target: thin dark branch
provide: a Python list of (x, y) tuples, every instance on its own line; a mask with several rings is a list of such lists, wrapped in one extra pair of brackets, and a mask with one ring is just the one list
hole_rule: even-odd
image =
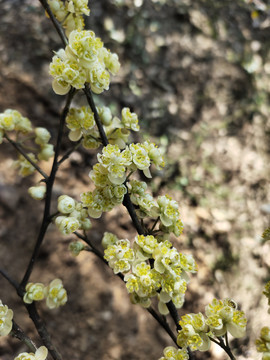
[(47, 348), (54, 360), (62, 360), (62, 357), (51, 342), (51, 338), (46, 328), (45, 324), (38, 314), (35, 304), (35, 302), (31, 303), (33, 304), (25, 304), (26, 307), (30, 317), (34, 324), (44, 344)]
[(102, 124), (99, 117), (95, 104), (93, 98), (92, 93), (90, 89), (88, 84), (86, 82), (85, 87), (83, 90), (85, 94), (89, 105), (91, 109), (94, 114), (94, 118), (99, 131), (99, 132), (103, 146), (107, 146), (109, 143), (106, 135)]
[(65, 106), (61, 114), (59, 127), (57, 141), (55, 148), (55, 152), (54, 159), (51, 172), (49, 177), (46, 183), (47, 188), (46, 190), (45, 203), (42, 223), (39, 232), (34, 250), (27, 268), (23, 278), (20, 285), (21, 290), (23, 291), (29, 279), (33, 269), (34, 264), (38, 256), (40, 247), (42, 243), (48, 227), (51, 221), (50, 216), (50, 210), (52, 194), (52, 190), (57, 170), (58, 170), (58, 158), (60, 151), (63, 133), (65, 122), (66, 117), (68, 113), (71, 102), (75, 92), (75, 89), (72, 88), (68, 94)]
[(181, 327), (179, 323), (180, 319), (178, 312), (175, 306), (172, 301), (172, 300), (170, 301), (166, 304), (171, 316), (173, 319), (176, 326), (176, 330), (178, 331), (181, 330)]
[(236, 360), (236, 359), (233, 354), (229, 346), (226, 346), (222, 337), (218, 337), (219, 342), (220, 340), (219, 346), (227, 353), (231, 360)]
[(33, 341), (27, 336), (23, 330), (19, 327), (17, 323), (13, 320), (12, 323), (12, 330), (10, 334), (12, 336), (18, 339), (28, 346), (29, 350), (34, 353), (36, 353), (35, 352), (37, 348)]
[(77, 142), (73, 147), (68, 150), (58, 162), (58, 166), (62, 163), (67, 159), (68, 159), (71, 154), (78, 149), (82, 142), (82, 140), (81, 140)]
[[(17, 291), (18, 293), (19, 289), (19, 283), (17, 283), (14, 279), (13, 280), (10, 276), (5, 270), (1, 269), (0, 270), (0, 274), (14, 287)], [(23, 293), (22, 293), (20, 294), (19, 295), (19, 296), (23, 297)]]
[(59, 23), (53, 14), (46, 0), (39, 0), (41, 4), (45, 10), (47, 14), (48, 14), (54, 26), (62, 41), (64, 45), (64, 46), (68, 45), (68, 41), (66, 36), (61, 25)]
[(216, 340), (213, 338), (209, 336), (208, 336), (210, 340), (220, 346), (227, 354), (230, 358), (232, 360), (236, 360), (236, 359), (232, 353), (232, 352), (229, 346), (226, 346), (222, 337), (218, 337), (218, 340)]
[(156, 320), (163, 328), (168, 334), (177, 346), (178, 346), (176, 337), (169, 326), (167, 322), (163, 321), (163, 320), (155, 310), (150, 306), (150, 307), (146, 309)]
[(48, 179), (48, 175), (30, 158), (23, 149), (20, 145), (11, 139), (9, 137), (6, 133), (4, 136), (18, 152), (35, 168), (44, 178), (46, 180)]
[(127, 192), (124, 197), (123, 205), (125, 206), (132, 220), (133, 224), (137, 231), (139, 235), (147, 235), (147, 232), (142, 225), (136, 213), (133, 203), (132, 203), (129, 195), (128, 192)]

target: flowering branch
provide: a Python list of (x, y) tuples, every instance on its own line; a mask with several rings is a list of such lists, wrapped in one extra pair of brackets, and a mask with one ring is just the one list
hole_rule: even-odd
[(43, 176), (45, 180), (48, 180), (48, 175), (32, 160), (25, 152), (19, 144), (18, 144), (14, 141), (5, 133), (4, 136), (18, 152), (22, 154), (25, 159)]
[[(48, 349), (50, 353), (54, 360), (62, 360), (62, 357), (56, 349), (52, 343), (50, 336), (43, 321), (40, 317), (38, 313), (34, 302), (30, 304), (24, 302), (24, 306), (25, 306), (28, 312), (29, 316), (32, 320), (44, 344)], [(29, 346), (31, 350), (35, 350), (35, 346), (33, 342), (27, 337), (13, 320), (12, 329), (14, 331), (13, 335), (24, 342)], [(25, 292), (21, 288), (19, 284), (7, 274), (4, 270), (0, 269), (0, 272), (3, 276), (17, 291), (18, 295), (22, 298)]]
[(60, 150), (62, 139), (64, 126), (66, 117), (68, 113), (70, 106), (72, 100), (75, 92), (75, 88), (72, 88), (69, 93), (67, 97), (65, 106), (61, 114), (57, 140), (52, 168), (50, 175), (46, 182), (46, 193), (44, 210), (42, 223), (40, 229), (39, 233), (34, 250), (27, 268), (24, 276), (21, 282), (20, 287), (23, 291), (29, 279), (33, 269), (33, 267), (38, 255), (40, 247), (42, 243), (48, 227), (51, 221), (50, 216), (50, 208), (51, 204), (52, 190), (57, 170), (59, 166), (58, 162), (58, 158)]
[[(168, 334), (176, 345), (177, 345), (176, 337), (175, 336), (167, 322), (163, 320), (157, 312), (151, 307), (147, 308), (146, 309), (156, 320)], [(79, 238), (87, 243), (91, 248), (92, 252), (96, 255), (107, 265), (108, 265), (108, 263), (104, 258), (103, 254), (97, 249), (88, 237), (77, 232), (73, 233)], [(121, 278), (122, 281), (124, 281), (124, 277), (122, 273), (118, 273), (117, 275)], [(192, 357), (189, 358), (192, 360)]]

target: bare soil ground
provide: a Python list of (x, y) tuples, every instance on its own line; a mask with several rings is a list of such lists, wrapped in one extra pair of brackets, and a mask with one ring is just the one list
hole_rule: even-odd
[[(140, 115), (142, 130), (138, 140), (148, 136), (160, 143), (166, 154), (166, 169), (157, 175), (151, 186), (155, 194), (170, 194), (179, 204), (185, 228), (182, 237), (171, 239), (180, 251), (193, 254), (198, 264), (198, 273), (191, 278), (186, 297), (186, 302), (180, 313), (204, 311), (204, 307), (214, 298), (232, 297), (246, 313), (248, 320), (247, 338), (232, 341), (237, 359), (261, 359), (253, 344), (261, 328), (270, 324), (270, 316), (267, 312), (267, 301), (262, 295), (263, 286), (270, 277), (270, 243), (261, 243), (261, 234), (269, 225), (270, 201), (269, 178), (270, 125), (269, 116), (269, 84), (270, 70), (269, 47), (270, 31), (267, 14), (259, 13), (258, 23), (252, 22), (250, 7), (241, 1), (121, 0), (94, 0), (90, 3), (91, 14), (88, 24), (104, 41), (107, 47), (119, 54), (122, 64), (121, 73), (114, 78), (109, 92), (96, 98), (97, 103), (109, 104), (117, 115), (123, 106), (128, 106)], [(64, 307), (50, 312), (42, 303), (39, 308), (55, 343), (66, 360), (152, 360), (160, 358), (164, 347), (172, 344), (171, 340), (144, 309), (130, 303), (124, 284), (92, 253), (83, 253), (77, 259), (71, 256), (67, 247), (73, 236), (63, 237), (52, 225), (48, 232), (31, 280), (47, 283), (57, 277), (62, 279), (68, 292), (69, 301)], [(17, 109), (30, 119), (35, 126), (47, 126), (55, 140), (60, 110), (64, 99), (53, 94), (48, 68), (53, 52), (62, 45), (37, 0), (0, 0), (0, 113), (7, 108)], [(37, 181), (37, 176), (21, 179), (12, 165), (17, 153), (4, 142), (0, 148), (0, 264), (15, 280), (20, 281), (29, 260), (41, 222), (43, 205), (31, 199), (27, 194), (28, 187)], [(95, 162), (95, 154), (77, 150), (59, 171), (54, 192), (54, 204), (60, 194), (68, 194), (78, 199), (81, 192), (90, 188), (88, 173)], [(134, 239), (135, 231), (124, 209), (119, 207), (94, 223), (89, 235), (98, 245), (104, 230), (114, 232), (120, 237)], [(4, 279), (0, 278), (0, 299), (14, 310), (16, 322), (39, 344), (40, 340), (16, 293)], [(6, 337), (0, 339), (0, 360), (10, 360), (26, 348), (16, 340)], [(196, 359), (226, 359), (224, 353), (213, 345), (208, 353), (196, 353)], [(63, 151), (70, 146), (68, 140), (63, 144)], [(75, 101), (83, 104), (83, 97), (78, 96)], [(44, 163), (43, 167), (49, 171), (49, 165)]]

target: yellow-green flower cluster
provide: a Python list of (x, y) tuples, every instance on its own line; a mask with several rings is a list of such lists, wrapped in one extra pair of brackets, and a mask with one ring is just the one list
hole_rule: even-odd
[(121, 204), (123, 200), (124, 196), (126, 192), (126, 188), (123, 184), (115, 185), (110, 184), (103, 187), (97, 187), (93, 192), (89, 191), (81, 194), (81, 199), (84, 207), (87, 207), (89, 216), (93, 218), (99, 218), (103, 212), (107, 212), (112, 210), (115, 206)]
[(84, 27), (84, 22), (83, 15), (89, 16), (90, 10), (88, 7), (88, 0), (65, 0), (64, 2), (61, 0), (48, 0), (48, 3), (54, 15), (66, 30), (67, 35), (73, 30), (78, 29), (82, 30)]
[[(256, 340), (256, 343), (257, 351), (263, 353), (262, 358), (262, 360), (270, 360), (270, 328), (265, 326), (261, 329), (260, 338)], [(270, 281), (268, 281), (264, 288), (263, 294), (267, 297), (268, 301), (268, 305), (270, 305)], [(270, 313), (270, 307), (267, 312)]]
[(68, 247), (72, 255), (75, 257), (79, 255), (81, 251), (83, 251), (85, 249), (85, 245), (82, 242), (78, 241), (74, 241), (69, 244), (69, 247)]
[(71, 108), (66, 119), (66, 124), (67, 126), (70, 130), (69, 136), (70, 140), (74, 141), (78, 141), (83, 135), (91, 134), (91, 130), (94, 128), (95, 124), (94, 114), (91, 109), (87, 106), (82, 106), (84, 107), (76, 108)]
[(157, 201), (159, 208), (160, 219), (162, 224), (161, 229), (165, 232), (171, 232), (175, 234), (176, 236), (180, 236), (183, 230), (183, 225), (181, 219), (180, 221), (180, 216), (177, 202), (173, 200), (170, 196), (166, 195), (164, 196), (160, 196)]
[(50, 73), (54, 78), (52, 85), (55, 92), (60, 95), (64, 95), (70, 90), (71, 86), (77, 89), (84, 88), (84, 83), (89, 83), (93, 92), (99, 94), (106, 90), (108, 90), (110, 82), (110, 72), (113, 76), (118, 72), (120, 65), (117, 55), (112, 53), (102, 45), (103, 43), (100, 38), (96, 37), (94, 32), (89, 30), (74, 30), (69, 34), (68, 43), (65, 49), (60, 49), (55, 55), (50, 66)]
[(79, 229), (84, 230), (89, 230), (91, 227), (91, 222), (88, 217), (88, 213), (86, 209), (84, 209), (82, 204), (76, 201), (72, 198), (66, 195), (63, 195), (58, 198), (58, 210), (62, 215), (55, 217), (55, 223), (58, 228), (62, 234), (67, 235), (72, 233)]
[(25, 293), (23, 299), (24, 302), (28, 304), (30, 304), (34, 301), (39, 301), (43, 300), (45, 296), (44, 292), (45, 288), (44, 284), (40, 283), (31, 283), (33, 282), (26, 284)]
[(105, 250), (104, 254), (104, 258), (108, 261), (109, 265), (113, 270), (115, 274), (120, 273), (120, 272), (125, 273), (129, 271), (131, 267), (131, 265), (134, 259), (134, 253), (132, 249), (130, 248), (130, 244), (129, 240), (125, 239), (120, 239), (122, 240), (117, 240), (115, 244), (111, 245), (106, 249)]
[[(98, 163), (94, 165), (92, 170), (89, 175), (96, 187), (94, 191), (81, 194), (81, 199), (85, 207), (88, 207), (88, 212), (91, 217), (97, 218), (101, 216), (102, 212), (109, 211), (115, 206), (121, 203), (127, 191), (127, 187), (123, 184), (126, 180), (128, 170), (132, 172), (138, 168), (144, 171), (149, 176), (151, 176), (149, 169), (152, 160), (148, 154), (148, 150), (151, 151), (152, 147), (151, 143), (146, 142), (142, 144), (132, 144), (121, 151), (118, 145), (114, 145), (110, 144), (102, 149), (102, 153), (97, 155)], [(157, 167), (161, 164), (153, 161)]]
[(246, 330), (246, 324), (247, 320), (243, 311), (237, 310), (237, 305), (234, 301), (230, 299), (220, 300), (214, 299), (211, 304), (207, 305), (205, 309), (205, 313), (207, 317), (207, 323), (212, 333), (217, 336), (223, 336), (228, 331), (233, 337), (237, 338), (244, 337)]
[[(71, 141), (77, 141), (83, 138), (83, 146), (88, 149), (98, 148), (101, 144), (101, 142), (98, 130), (95, 124), (94, 114), (88, 105), (78, 108), (71, 108), (66, 119), (66, 125), (70, 130), (69, 137)], [(116, 144), (121, 149), (125, 148), (130, 135), (130, 130), (137, 131), (139, 130), (137, 114), (131, 113), (129, 108), (122, 108), (122, 120), (116, 117), (112, 117), (112, 114), (109, 108), (104, 106), (105, 107), (97, 107), (98, 114), (103, 125), (105, 133), (110, 144)]]
[[(16, 131), (18, 133), (29, 134), (33, 129), (30, 120), (27, 118), (22, 116), (18, 111), (10, 109), (6, 109), (3, 113), (0, 114), (0, 143), (2, 143), (5, 133), (12, 131)], [(15, 167), (19, 168), (19, 172), (21, 176), (27, 176), (32, 174), (35, 170), (31, 163), (27, 161), (23, 155), (19, 155), (18, 160), (13, 163)], [(33, 153), (28, 153), (29, 158), (35, 163), (38, 161)]]
[(206, 323), (206, 320), (202, 313), (196, 314), (187, 314), (183, 316), (180, 322), (180, 326), (183, 328), (179, 332), (177, 339), (177, 342), (180, 347), (185, 348), (190, 347), (191, 350), (195, 350), (206, 351), (210, 348), (210, 340), (208, 336), (207, 337), (208, 327)]
[(107, 137), (110, 144), (116, 144), (121, 149), (125, 149), (126, 146), (129, 139), (130, 134), (130, 130), (135, 131), (139, 131), (138, 118), (136, 113), (131, 113), (129, 108), (123, 108), (121, 114), (121, 120), (116, 116), (112, 118), (108, 122), (108, 110), (107, 113), (107, 118), (105, 123), (104, 119), (104, 111), (100, 111), (100, 109), (98, 109), (101, 119), (104, 125), (104, 129)]
[(38, 154), (38, 159), (48, 161), (54, 154), (53, 145), (48, 143), (51, 137), (51, 136), (48, 130), (42, 127), (38, 127), (36, 128), (35, 129), (35, 135), (36, 135), (35, 139), (36, 145), (37, 143), (40, 147), (40, 151)]
[(127, 184), (128, 192), (129, 192), (132, 203), (137, 206), (136, 212), (139, 218), (144, 218), (148, 216), (154, 218), (159, 216), (159, 208), (157, 203), (154, 199), (151, 194), (146, 192), (147, 188), (147, 184), (144, 182), (136, 180), (130, 180)]
[(63, 286), (62, 280), (58, 279), (54, 279), (54, 280), (50, 282), (50, 283), (47, 287), (46, 286), (44, 291), (46, 298), (46, 305), (51, 309), (57, 308), (60, 306), (64, 306), (67, 301), (67, 293)]
[[(18, 159), (19, 160), (14, 161), (14, 166), (15, 168), (19, 168), (19, 174), (24, 177), (28, 176), (34, 173), (35, 169), (35, 168), (23, 155), (19, 154)], [(35, 154), (31, 153), (27, 153), (28, 156), (33, 163), (37, 163), (37, 160)]]
[(239, 338), (244, 336), (246, 329), (246, 323), (247, 321), (243, 311), (237, 310), (237, 304), (231, 299), (220, 300), (214, 299), (211, 304), (207, 305), (205, 309), (206, 318), (202, 313), (184, 315), (179, 323), (182, 329), (178, 333), (177, 341), (178, 345), (184, 348), (189, 346), (191, 350), (196, 350), (205, 351), (209, 349), (210, 345), (210, 341), (209, 336), (214, 337), (214, 336), (219, 337), (225, 335), (228, 331), (234, 338)]
[[(17, 132), (17, 136), (21, 133), (25, 135), (29, 135), (33, 130), (30, 120), (27, 118), (22, 116), (17, 110), (8, 109), (0, 114), (0, 143), (2, 143), (4, 135), (8, 132), (13, 131)], [(27, 153), (28, 156), (34, 164), (39, 160), (47, 160), (54, 155), (53, 145), (48, 144), (51, 136), (49, 132), (45, 128), (39, 127), (34, 130), (35, 138), (35, 143), (40, 146), (40, 151), (37, 151), (37, 155), (38, 159), (34, 153)], [(35, 167), (22, 155), (20, 154), (17, 161), (13, 162), (15, 167), (19, 168), (19, 172), (21, 176), (26, 176), (30, 175), (35, 171)], [(25, 139), (20, 139), (21, 147), (24, 147), (24, 143)]]
[(164, 356), (158, 360), (187, 360), (190, 358), (186, 349), (176, 349), (176, 348), (172, 346), (169, 346), (165, 348), (163, 352)]
[(48, 354), (48, 349), (44, 346), (42, 346), (38, 348), (35, 353), (29, 353), (25, 352), (21, 353), (16, 357), (15, 356), (14, 360), (45, 360)]
[(5, 336), (9, 334), (12, 328), (13, 311), (10, 309), (9, 309), (7, 305), (3, 305), (2, 301), (0, 299), (0, 336)]
[(270, 328), (268, 327), (264, 327), (261, 329), (260, 338), (256, 340), (255, 344), (258, 352), (262, 352), (263, 353), (262, 358), (262, 360), (269, 360), (270, 358)]
[(182, 307), (184, 300), (184, 296), (187, 286), (188, 277), (186, 272), (196, 272), (196, 266), (195, 262), (191, 255), (189, 256), (180, 253), (167, 241), (159, 242), (154, 236), (150, 235), (146, 236), (140, 235), (136, 237), (132, 249), (128, 240), (119, 240), (115, 235), (105, 232), (102, 243), (105, 248), (105, 254), (104, 258), (109, 262), (109, 266), (117, 273), (121, 272), (125, 274), (124, 280), (125, 280), (128, 293), (130, 294), (132, 303), (137, 303), (148, 308), (151, 304), (151, 298), (155, 297), (159, 297), (159, 311), (163, 314), (167, 314), (168, 310), (166, 304), (171, 300), (177, 308)]
[(46, 304), (50, 309), (57, 308), (62, 305), (64, 305), (67, 301), (67, 294), (65, 289), (64, 289), (62, 281), (59, 279), (55, 279), (46, 287), (41, 283), (29, 283), (26, 285), (25, 292), (23, 299), (24, 303), (30, 304), (34, 301), (40, 301), (46, 298)]
[(161, 222), (160, 226), (160, 230), (165, 234), (173, 233), (179, 237), (183, 230), (183, 225), (180, 216), (177, 202), (167, 195), (161, 196), (158, 197), (157, 202), (152, 196), (152, 195), (146, 192), (147, 184), (143, 182), (136, 180), (130, 180), (127, 185), (131, 200), (133, 204), (138, 206), (137, 215), (141, 218), (148, 216), (154, 218), (158, 216)]
[(14, 131), (20, 132), (24, 134), (27, 134), (32, 131), (32, 126), (30, 120), (27, 118), (22, 116), (18, 111), (10, 109), (8, 109), (3, 112), (5, 113), (0, 113), (0, 143), (2, 143), (3, 137), (5, 133), (5, 132)]
[[(264, 288), (263, 294), (267, 297), (268, 301), (268, 305), (270, 306), (270, 281), (268, 281)], [(270, 307), (268, 310), (269, 314), (270, 312)]]

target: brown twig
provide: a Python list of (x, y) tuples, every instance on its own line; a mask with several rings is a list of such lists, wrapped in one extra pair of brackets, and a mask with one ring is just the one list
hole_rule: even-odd
[(31, 352), (35, 353), (35, 352), (37, 348), (33, 341), (27, 336), (23, 330), (19, 327), (17, 323), (13, 320), (12, 323), (12, 330), (10, 334), (12, 336), (18, 339), (25, 344), (26, 344)]
[(47, 348), (54, 360), (62, 360), (62, 356), (61, 355), (56, 349), (52, 343), (51, 338), (43, 321), (39, 315), (36, 308), (34, 301), (32, 304), (25, 304), (26, 307), (30, 317), (34, 324), (38, 333), (40, 336), (44, 344)]

